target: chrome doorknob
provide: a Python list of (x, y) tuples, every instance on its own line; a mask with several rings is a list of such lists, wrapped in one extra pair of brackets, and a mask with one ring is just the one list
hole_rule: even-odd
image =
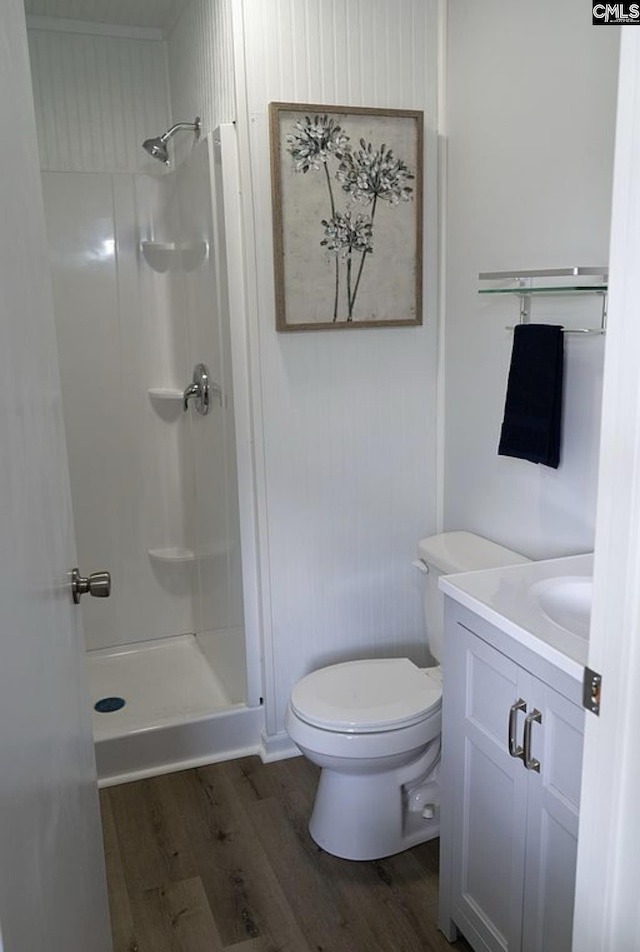
[(71, 586), (73, 601), (75, 604), (79, 604), (81, 596), (87, 593), (94, 597), (104, 598), (110, 596), (111, 590), (111, 575), (108, 571), (95, 572), (86, 577), (81, 576), (78, 568), (74, 568), (71, 573)]

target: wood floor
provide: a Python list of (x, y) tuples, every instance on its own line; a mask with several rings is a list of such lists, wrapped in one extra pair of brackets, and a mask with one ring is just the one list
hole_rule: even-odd
[(463, 939), (451, 947), (437, 930), (437, 842), (426, 844), (389, 859), (365, 863), (340, 860), (321, 851), (308, 836), (307, 825), (317, 781), (317, 770), (302, 757), (268, 765), (253, 757), (102, 790), (101, 800), (115, 952), (439, 952), (453, 949), (471, 951)]

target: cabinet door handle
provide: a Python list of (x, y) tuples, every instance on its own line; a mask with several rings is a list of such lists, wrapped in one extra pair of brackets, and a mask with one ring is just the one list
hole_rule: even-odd
[(542, 723), (542, 715), (540, 711), (535, 709), (525, 718), (524, 729), (524, 754), (523, 758), (525, 767), (529, 770), (540, 772), (540, 761), (531, 756), (531, 733), (533, 722)]
[(508, 750), (511, 757), (524, 759), (524, 747), (518, 745), (516, 741), (517, 719), (517, 715), (518, 711), (526, 712), (526, 701), (520, 697), (510, 708), (508, 726)]

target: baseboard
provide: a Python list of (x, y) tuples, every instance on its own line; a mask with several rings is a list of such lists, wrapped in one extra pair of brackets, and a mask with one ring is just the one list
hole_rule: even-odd
[(298, 756), (301, 756), (299, 748), (295, 745), (286, 732), (283, 731), (275, 735), (268, 735), (262, 732), (258, 753), (264, 763), (269, 763)]

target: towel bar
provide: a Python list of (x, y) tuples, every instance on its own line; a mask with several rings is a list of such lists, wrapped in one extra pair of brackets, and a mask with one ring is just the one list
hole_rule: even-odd
[[(563, 334), (577, 334), (591, 336), (602, 336), (606, 334), (606, 327), (594, 328), (563, 328)], [(513, 331), (517, 325), (506, 325), (504, 330)], [(529, 322), (523, 321), (519, 323), (527, 323)]]

